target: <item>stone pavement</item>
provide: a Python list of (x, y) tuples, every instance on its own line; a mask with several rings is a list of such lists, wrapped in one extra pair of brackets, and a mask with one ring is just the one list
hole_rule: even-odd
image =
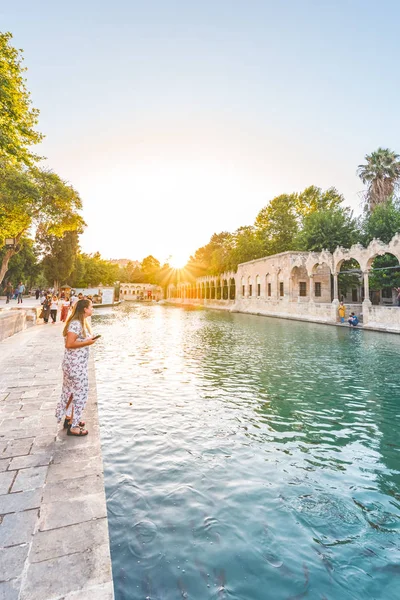
[(93, 359), (90, 364), (90, 396), (84, 417), (90, 434), (83, 438), (73, 438), (57, 427), (54, 414), (61, 388), (61, 364), (63, 352), (62, 323), (32, 327), (0, 343), (0, 600), (110, 600), (114, 599), (103, 474)]

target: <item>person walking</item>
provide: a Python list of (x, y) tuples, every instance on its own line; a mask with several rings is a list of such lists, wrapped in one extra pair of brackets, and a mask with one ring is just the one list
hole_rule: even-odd
[(53, 295), (50, 307), (50, 314), (52, 321), (53, 324), (56, 323), (58, 307), (58, 299), (56, 295)]
[(340, 302), (338, 309), (339, 316), (341, 324), (342, 323), (344, 323), (345, 319), (345, 313), (346, 313), (344, 304), (342, 303), (344, 302)]
[(9, 281), (6, 286), (6, 304), (9, 303), (12, 298), (13, 294), (13, 287), (10, 281)]
[(35, 292), (36, 301), (37, 299), (38, 301), (40, 293), (40, 289), (38, 287)]
[(22, 296), (25, 291), (25, 285), (21, 282), (19, 282), (17, 289), (17, 300), (18, 304), (23, 302), (23, 300)]
[(73, 312), (68, 319), (63, 331), (65, 342), (65, 353), (62, 365), (63, 375), (63, 384), (61, 397), (56, 409), (56, 417), (59, 424), (64, 418), (64, 426), (67, 430), (67, 435), (74, 436), (87, 436), (88, 432), (84, 427), (85, 423), (80, 420), (88, 398), (88, 370), (89, 346), (95, 342), (87, 319), (92, 315), (93, 309), (91, 300), (83, 299), (76, 302)]
[(42, 303), (42, 310), (44, 322), (46, 324), (48, 323), (50, 315), (51, 305), (52, 302), (50, 294), (47, 294), (44, 299)]
[(69, 300), (65, 295), (64, 299), (61, 300), (61, 315), (60, 320), (65, 323), (68, 317), (68, 313), (70, 308), (70, 302)]

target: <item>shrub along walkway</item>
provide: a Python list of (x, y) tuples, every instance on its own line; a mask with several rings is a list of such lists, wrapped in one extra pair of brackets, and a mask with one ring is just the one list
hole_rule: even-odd
[(61, 599), (110, 600), (114, 598), (113, 590), (106, 509), (93, 360), (90, 364), (90, 397), (84, 416), (90, 433), (86, 438), (67, 437), (65, 431), (58, 428), (54, 414), (61, 388), (61, 364), (63, 353), (62, 324), (31, 327), (0, 343), (0, 600), (50, 600)]

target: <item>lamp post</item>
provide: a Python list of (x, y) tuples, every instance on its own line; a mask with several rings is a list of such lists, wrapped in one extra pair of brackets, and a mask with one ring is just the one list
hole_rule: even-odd
[(5, 241), (5, 245), (8, 249), (12, 249), (16, 247), (16, 238), (6, 238)]

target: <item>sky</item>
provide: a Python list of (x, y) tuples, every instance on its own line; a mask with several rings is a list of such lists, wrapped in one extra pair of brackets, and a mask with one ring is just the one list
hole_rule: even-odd
[(34, 106), (40, 109), (39, 130), (47, 137), (35, 150), (46, 157), (46, 164), (75, 187), (81, 195), (87, 227), (80, 241), (83, 252), (100, 252), (104, 258), (141, 260), (150, 254), (178, 268), (215, 233), (253, 224), (258, 212), (277, 194), (299, 191), (312, 184), (324, 189), (334, 185), (345, 197), (345, 204), (359, 214), (363, 187), (355, 171), (366, 155), (381, 146), (400, 152), (400, 120), (398, 115), (400, 40), (400, 3), (396, 0), (280, 0), (146, 0), (70, 0), (66, 2), (20, 0), (0, 4), (0, 31), (12, 31), (14, 46), (24, 49), (27, 83)]

